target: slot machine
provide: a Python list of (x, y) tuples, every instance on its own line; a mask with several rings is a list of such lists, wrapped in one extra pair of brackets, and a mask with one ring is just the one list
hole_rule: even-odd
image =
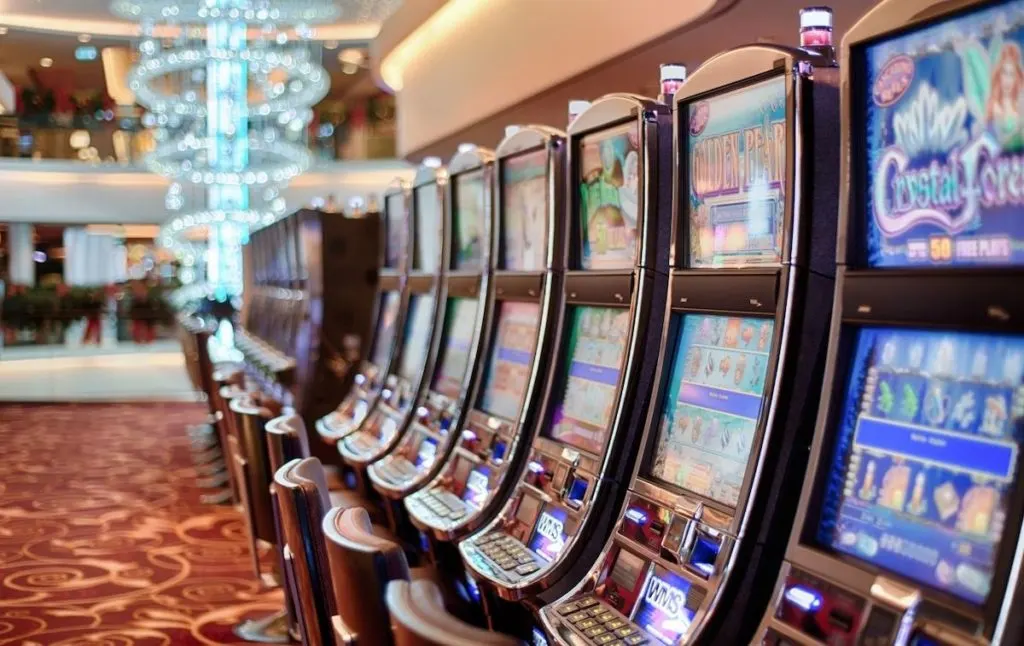
[(534, 611), (563, 593), (583, 575), (610, 532), (638, 446), (657, 357), (660, 326), (647, 323), (663, 317), (667, 276), (671, 197), (671, 119), (668, 105), (635, 95), (615, 94), (600, 98), (574, 120), (568, 130), (568, 230), (563, 250), (567, 261), (563, 289), (557, 296), (557, 335), (546, 379), (545, 398), (524, 464), (517, 475), (515, 486), (497, 518), (458, 544), (467, 572), (477, 585), (492, 629), (529, 638), (536, 626)]
[(429, 550), (436, 565), (445, 573), (466, 601), (473, 602), (472, 584), (463, 578), (462, 563), (455, 544), (491, 520), (503, 505), (525, 453), (543, 392), (543, 374), (554, 338), (554, 308), (564, 265), (564, 178), (566, 151), (564, 132), (540, 126), (513, 127), (496, 149), (494, 189), (495, 227), (489, 300), (493, 303), (481, 361), (482, 371), (470, 392), (469, 411), (454, 429), (456, 446), (428, 484), (404, 499), (411, 522), (429, 537)]
[[(642, 452), (614, 531), (586, 577), (571, 592), (542, 610), (543, 627), (555, 642), (570, 644), (748, 644), (767, 603), (787, 542), (777, 529), (791, 525), (812, 434), (817, 401), (814, 391), (823, 373), (834, 282), (838, 162), (838, 73), (831, 45), (820, 32), (812, 49), (760, 44), (740, 47), (710, 58), (673, 93), (677, 160), (669, 299), (654, 398), (648, 414)], [(801, 24), (831, 33), (831, 11), (815, 9), (802, 12)]]
[(486, 341), (493, 305), (488, 296), (490, 292), (493, 221), (492, 179), (494, 167), (494, 152), (465, 143), (448, 164), (446, 228), (450, 233), (445, 239), (449, 264), (443, 277), (444, 315), (433, 373), (413, 407), (414, 411), (394, 448), (368, 466), (367, 473), (372, 486), (384, 501), (393, 530), (411, 544), (417, 543), (418, 531), (410, 523), (402, 502), (405, 497), (425, 485), (442, 467), (459, 437), (468, 410), (466, 403), (481, 370), (478, 355)]
[[(380, 293), (379, 281), (380, 251), (384, 244), (381, 214), (357, 212), (353, 215), (303, 209), (291, 217), (297, 249), (293, 271), (291, 326), (287, 353), (295, 359), (294, 382), (284, 398), (303, 419), (308, 428), (337, 407), (343, 394), (351, 387), (365, 337), (369, 335), (374, 314), (375, 297)], [(322, 460), (337, 461), (337, 452), (316, 433), (310, 439), (311, 451)]]
[(449, 264), (447, 239), (449, 235), (446, 219), (448, 175), (438, 158), (428, 158), (415, 175), (411, 190), (412, 219), (414, 232), (412, 264), (405, 285), (405, 310), (401, 338), (391, 360), (391, 369), (384, 382), (379, 398), (358, 429), (338, 441), (337, 448), (344, 461), (354, 472), (360, 492), (365, 495), (373, 494), (372, 484), (367, 482), (366, 468), (393, 448), (406, 428), (430, 380), (438, 350), (445, 311), (444, 284), (443, 277)]
[(810, 460), (784, 562), (758, 636), (761, 644), (1018, 644), (1022, 642), (1021, 563), (1024, 558), (1020, 448), (1024, 428), (1024, 304), (1020, 288), (1024, 258), (1020, 182), (1022, 131), (1018, 119), (1024, 35), (1024, 2), (940, 2), (933, 0), (888, 0), (868, 12), (843, 38), (841, 182), (837, 284), (827, 366)]
[(404, 285), (409, 268), (410, 244), (415, 238), (412, 221), (408, 216), (409, 184), (396, 179), (384, 194), (384, 211), (382, 222), (386, 230), (380, 262), (379, 289), (376, 295), (373, 311), (374, 318), (372, 335), (369, 341), (369, 352), (362, 362), (354, 379), (352, 388), (344, 397), (336, 410), (317, 420), (316, 429), (325, 442), (333, 444), (358, 428), (376, 404), (382, 390), (386, 376), (391, 373), (392, 359), (396, 352), (398, 332), (402, 327), (404, 314)]

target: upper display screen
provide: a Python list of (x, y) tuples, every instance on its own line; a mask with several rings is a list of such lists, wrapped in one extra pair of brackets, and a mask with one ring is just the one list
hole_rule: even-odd
[(474, 335), (478, 301), (474, 299), (464, 298), (453, 298), (449, 300), (445, 318), (446, 339), (437, 366), (432, 389), (436, 393), (455, 399), (460, 395), (469, 363), (470, 351)]
[(907, 267), (1003, 265), (1024, 263), (1024, 219), (1019, 215), (1024, 196), (1021, 180), (1021, 156), (1024, 151), (1024, 27), (1017, 18), (1024, 6), (1019, 0), (957, 16), (916, 31), (866, 47), (856, 69), (862, 79), (853, 109), (864, 111), (853, 148), (858, 157), (858, 196), (867, 225), (866, 262), (872, 267)]
[(689, 180), (690, 266), (695, 268), (716, 267), (737, 267), (780, 263), (781, 256), (787, 177), (786, 89), (785, 77), (781, 76), (691, 104), (689, 110), (687, 173)]
[(386, 266), (393, 268), (399, 267), (403, 258), (407, 252), (408, 224), (406, 220), (405, 205), (405, 198), (402, 193), (388, 195), (385, 202), (387, 234), (385, 249), (385, 258)]
[(549, 432), (551, 438), (594, 454), (600, 454), (615, 405), (615, 397), (626, 351), (630, 322), (629, 309), (623, 308), (579, 306), (571, 310), (567, 351), (569, 363), (562, 393), (553, 415)]
[(651, 476), (731, 506), (737, 505), (762, 406), (774, 321), (766, 319), (690, 314), (683, 318), (664, 399)]
[(1007, 500), (1013, 487), (1020, 445), (1024, 430), (1024, 337), (1016, 336), (864, 327), (858, 332), (818, 538), (827, 545), (891, 571), (981, 605), (988, 597), (996, 554), (1006, 521)]
[(581, 266), (585, 269), (613, 269), (632, 268), (636, 260), (640, 163), (638, 126), (634, 121), (582, 137), (579, 151), (579, 214), (581, 225)]
[(515, 271), (539, 271), (545, 269), (547, 240), (547, 150), (541, 149), (506, 159), (501, 162), (501, 185), (503, 205), (503, 224), (501, 238), (504, 259), (502, 268)]
[(485, 226), (489, 211), (487, 207), (484, 170), (480, 169), (458, 175), (453, 179), (455, 186), (455, 203), (452, 259), (454, 268), (461, 270), (478, 270), (483, 268), (485, 255), (485, 247), (488, 243), (485, 236)]
[(398, 316), (401, 300), (401, 292), (393, 291), (385, 294), (380, 308), (371, 360), (378, 369), (387, 369), (395, 336), (395, 324)]
[(410, 299), (405, 325), (405, 329), (400, 367), (400, 376), (410, 382), (416, 382), (422, 374), (429, 349), (431, 332), (433, 327), (434, 305), (434, 297), (430, 295), (413, 295)]
[(540, 314), (540, 304), (507, 301), (499, 304), (499, 310), (496, 339), (492, 346), (480, 403), (480, 407), (484, 412), (510, 420), (518, 420), (525, 395), (537, 342)]
[(416, 214), (416, 234), (415, 238), (416, 254), (416, 269), (429, 272), (436, 272), (439, 268), (442, 237), (442, 213), (441, 204), (436, 185), (432, 183), (414, 189), (414, 195)]

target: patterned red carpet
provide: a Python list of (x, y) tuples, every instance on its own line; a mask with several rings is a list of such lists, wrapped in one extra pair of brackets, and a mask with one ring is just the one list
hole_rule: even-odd
[(184, 426), (202, 418), (202, 408), (191, 404), (87, 405), (12, 405), (0, 407), (0, 643), (24, 646), (148, 646), (238, 643), (230, 629), (242, 617), (279, 609), (279, 595), (263, 590), (252, 574), (241, 515), (229, 507), (200, 504)]

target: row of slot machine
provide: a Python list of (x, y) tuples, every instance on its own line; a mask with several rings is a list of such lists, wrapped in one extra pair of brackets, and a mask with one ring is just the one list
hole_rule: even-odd
[(1024, 413), (1024, 160), (1024, 1), (884, 0), (849, 29), (837, 58), (831, 43), (831, 11), (818, 7), (801, 12), (800, 47), (756, 44), (713, 56), (686, 78), (672, 65), (658, 100), (623, 94), (605, 95), (574, 116), (565, 132), (537, 125), (512, 128), (493, 152), (469, 145), (443, 167), (424, 164), (410, 186), (396, 184), (385, 196), (386, 255), (377, 293), (372, 347), (343, 403), (316, 423), (409, 549), (439, 567), (455, 594), (494, 628), (540, 644), (704, 644), (1022, 644), (1021, 580), (1023, 488), (1018, 477)]
[[(303, 209), (253, 233), (243, 249), (247, 275), (243, 301), (234, 343), (243, 354), (247, 373), (262, 390), (303, 415), (310, 423), (331, 411), (338, 403), (338, 394), (351, 387), (355, 364), (360, 360), (362, 340), (369, 335), (377, 286), (376, 275), (379, 259), (373, 245), (352, 245), (351, 240), (374, 240), (383, 237), (378, 214), (357, 209), (348, 215)], [(344, 282), (330, 279), (339, 275), (348, 276)]]

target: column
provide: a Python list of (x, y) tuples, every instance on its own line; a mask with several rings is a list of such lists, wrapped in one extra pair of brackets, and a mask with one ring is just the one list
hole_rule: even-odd
[(35, 250), (34, 241), (34, 228), (30, 223), (18, 222), (10, 222), (8, 226), (8, 239), (9, 261), (8, 273), (10, 284), (14, 285), (35, 286), (36, 273), (33, 255)]

